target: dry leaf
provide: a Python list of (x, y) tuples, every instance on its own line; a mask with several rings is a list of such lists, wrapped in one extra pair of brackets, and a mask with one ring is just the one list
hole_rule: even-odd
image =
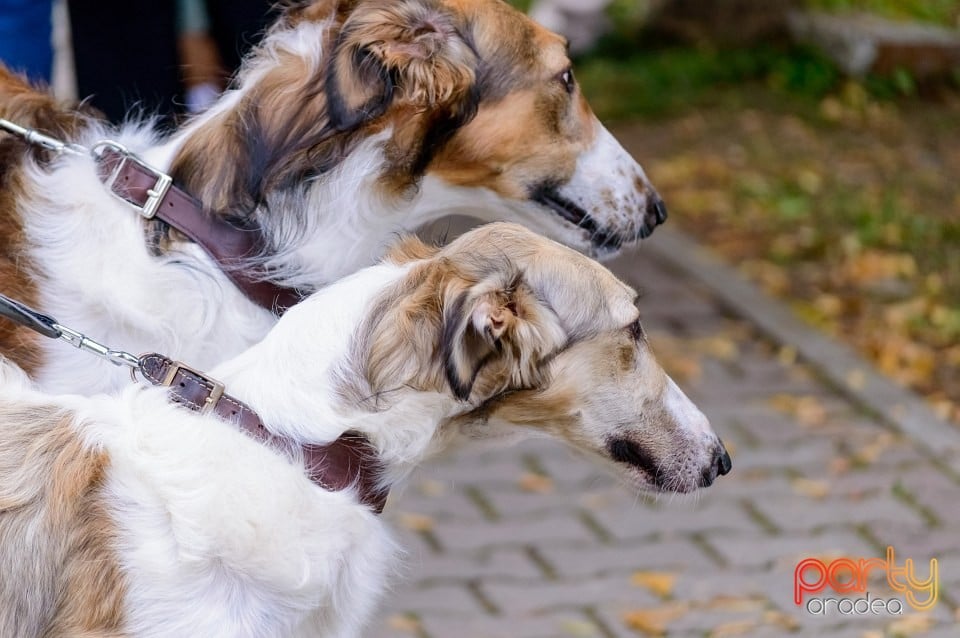
[(388, 626), (393, 630), (406, 633), (415, 634), (419, 633), (421, 630), (421, 624), (417, 619), (407, 615), (398, 614), (391, 616), (388, 620)]
[(819, 399), (812, 396), (799, 396), (787, 394), (779, 394), (769, 398), (769, 404), (779, 411), (794, 417), (802, 425), (813, 427), (819, 426), (825, 423), (827, 416), (826, 411)]
[(415, 513), (403, 512), (399, 514), (398, 519), (401, 526), (412, 531), (421, 532), (431, 531), (434, 527), (434, 519), (428, 516)]
[(521, 489), (527, 492), (542, 494), (549, 493), (555, 490), (555, 486), (553, 480), (545, 475), (536, 473), (526, 473), (519, 479), (519, 485)]
[(809, 479), (800, 477), (802, 478), (796, 478), (791, 481), (791, 486), (795, 493), (814, 499), (821, 500), (830, 494), (830, 483), (826, 481)]
[(675, 603), (659, 607), (629, 611), (623, 614), (622, 618), (627, 627), (648, 636), (660, 636), (665, 634), (669, 623), (685, 615), (689, 610), (689, 606), (684, 603)]
[(922, 614), (913, 614), (899, 619), (889, 624), (888, 629), (889, 633), (898, 636), (912, 636), (924, 633), (930, 629), (935, 623), (933, 616)]
[(866, 384), (866, 375), (864, 371), (858, 368), (849, 371), (845, 379), (848, 387), (853, 390), (858, 391), (863, 389)]
[(667, 597), (671, 595), (677, 578), (676, 574), (668, 572), (644, 571), (639, 571), (634, 573), (631, 579), (631, 584), (638, 587), (643, 587), (655, 594), (661, 597)]
[(447, 493), (447, 488), (445, 484), (441, 482), (433, 480), (424, 480), (419, 483), (418, 487), (420, 492), (425, 496), (434, 498), (443, 496)]
[(763, 622), (767, 625), (772, 625), (784, 628), (789, 631), (795, 631), (800, 629), (800, 623), (796, 618), (788, 614), (778, 611), (770, 610), (763, 613)]
[(709, 634), (710, 638), (724, 638), (730, 636), (741, 636), (748, 633), (757, 627), (757, 622), (753, 620), (742, 620), (718, 624), (713, 631)]

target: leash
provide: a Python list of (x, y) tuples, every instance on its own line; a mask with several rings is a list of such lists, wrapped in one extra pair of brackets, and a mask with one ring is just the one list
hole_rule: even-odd
[[(104, 359), (115, 365), (129, 368), (134, 381), (139, 377), (156, 386), (166, 387), (171, 401), (203, 415), (212, 414), (236, 425), (260, 442), (272, 447), (282, 449), (290, 447), (289, 441), (270, 432), (255, 411), (243, 402), (226, 393), (224, 384), (201, 372), (161, 354), (153, 353), (136, 356), (128, 352), (114, 349), (60, 323), (54, 319), (0, 293), (0, 315), (51, 339), (60, 339), (79, 349)], [(361, 434), (348, 432), (329, 445), (303, 444), (300, 448), (309, 479), (324, 489), (335, 491), (356, 487), (361, 502), (379, 514), (385, 505), (389, 490), (380, 489), (378, 482), (384, 469), (378, 455), (370, 442)]]
[(175, 185), (171, 176), (149, 165), (121, 144), (111, 140), (100, 140), (91, 148), (64, 142), (36, 130), (23, 127), (0, 117), (0, 129), (25, 140), (29, 144), (46, 149), (58, 155), (91, 156), (96, 163), (99, 177), (112, 195), (129, 205), (146, 220), (157, 219), (176, 229), (202, 248), (231, 280), (251, 301), (279, 315), (303, 299), (303, 292), (266, 281), (261, 274), (243, 268), (246, 260), (259, 254), (264, 246), (263, 236), (258, 230), (238, 228), (216, 215), (208, 214), (196, 199)]

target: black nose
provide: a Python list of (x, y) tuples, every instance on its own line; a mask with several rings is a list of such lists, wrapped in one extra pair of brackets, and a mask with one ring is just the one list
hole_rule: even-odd
[(668, 216), (667, 208), (663, 200), (659, 197), (655, 196), (648, 206), (648, 215), (656, 220), (657, 225), (664, 223)]
[(722, 443), (720, 441), (716, 455), (717, 470), (719, 475), (726, 475), (732, 470), (732, 460)]

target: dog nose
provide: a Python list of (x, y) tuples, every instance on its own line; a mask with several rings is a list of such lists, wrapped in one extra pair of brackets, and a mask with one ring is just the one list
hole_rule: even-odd
[(657, 225), (664, 223), (668, 216), (668, 210), (663, 200), (659, 196), (655, 196), (648, 205), (648, 215), (656, 220)]
[(719, 442), (718, 448), (716, 452), (716, 466), (719, 475), (726, 475), (732, 470), (732, 460), (722, 442)]

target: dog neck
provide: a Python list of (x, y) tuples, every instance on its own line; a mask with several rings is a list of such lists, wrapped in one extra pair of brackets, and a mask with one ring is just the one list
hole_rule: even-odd
[(374, 411), (344, 399), (340, 391), (344, 374), (356, 374), (356, 364), (351, 361), (351, 343), (359, 326), (379, 295), (388, 287), (401, 281), (410, 267), (384, 263), (361, 271), (316, 293), (290, 310), (261, 342), (240, 355), (211, 371), (211, 376), (222, 381), (230, 393), (253, 408), (273, 434), (289, 439), (299, 445), (329, 443), (350, 430), (367, 438), (376, 451), (384, 470), (380, 487), (386, 490), (401, 481), (422, 461), (443, 447), (446, 441), (440, 426), (464, 407), (449, 394), (416, 392), (399, 396), (387, 411)]

